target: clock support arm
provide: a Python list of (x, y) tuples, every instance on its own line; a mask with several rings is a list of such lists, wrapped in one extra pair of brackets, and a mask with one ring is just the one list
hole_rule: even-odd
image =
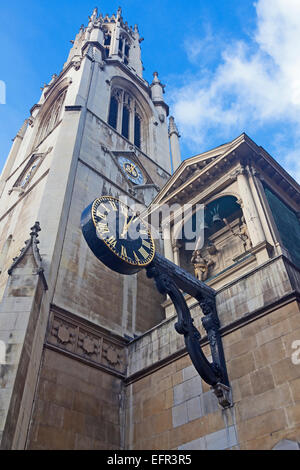
[[(211, 386), (218, 399), (220, 405), (224, 408), (232, 406), (231, 396), (224, 353), (219, 329), (220, 325), (216, 308), (215, 295), (215, 291), (205, 284), (195, 278), (183, 269), (179, 267), (156, 252), (154, 259), (147, 269), (147, 277), (154, 278), (158, 291), (163, 294), (168, 294), (173, 303), (177, 313), (178, 319), (175, 325), (176, 331), (184, 336), (186, 348), (194, 366), (203, 380)], [(189, 308), (181, 291), (191, 295), (198, 301), (204, 315), (202, 319), (202, 323), (206, 331), (212, 355), (212, 362), (210, 363), (203, 352), (200, 343), (201, 335), (195, 326)]]

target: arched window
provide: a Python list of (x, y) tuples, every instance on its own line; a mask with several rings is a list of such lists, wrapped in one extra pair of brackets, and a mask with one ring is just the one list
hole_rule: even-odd
[(118, 102), (117, 98), (114, 96), (111, 97), (110, 106), (108, 123), (115, 129), (117, 129), (118, 110), (119, 103)]
[(110, 52), (111, 38), (111, 33), (108, 29), (104, 29), (104, 40), (105, 56), (106, 58), (109, 57)]
[(142, 149), (142, 139), (143, 125), (142, 114), (139, 109), (138, 103), (134, 97), (126, 91), (119, 88), (113, 88), (111, 97), (108, 118), (108, 124), (115, 129), (127, 139), (134, 143), (135, 146)]
[(134, 123), (134, 143), (136, 147), (141, 148), (141, 120), (140, 116), (136, 113), (135, 112)]
[(124, 62), (127, 66), (129, 62), (129, 53), (130, 47), (128, 43), (125, 43), (124, 54)]
[(122, 124), (122, 135), (128, 139), (129, 137), (129, 125), (130, 113), (128, 105), (124, 104), (123, 103), (123, 107)]
[(126, 65), (128, 65), (129, 61), (129, 57), (130, 45), (129, 41), (125, 35), (120, 35), (119, 42), (119, 47), (118, 54), (119, 56), (125, 64)]
[(61, 117), (63, 104), (65, 99), (66, 93), (65, 89), (52, 104), (41, 121), (38, 133), (35, 141), (37, 145), (44, 140), (57, 125)]

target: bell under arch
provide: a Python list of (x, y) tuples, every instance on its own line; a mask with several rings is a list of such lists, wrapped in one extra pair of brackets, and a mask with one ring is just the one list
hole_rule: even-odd
[[(237, 197), (230, 194), (226, 194), (216, 198), (207, 203), (202, 210), (200, 221), (195, 210), (189, 219), (184, 221), (184, 225), (177, 227), (176, 234), (177, 245), (179, 249), (179, 254), (180, 266), (196, 276), (200, 280), (205, 281), (216, 276), (235, 265), (239, 259), (247, 256), (251, 246), (249, 237), (242, 210), (239, 204)], [(200, 234), (192, 240), (186, 239), (185, 229), (185, 225), (189, 225), (193, 232)], [(196, 228), (199, 221), (201, 225), (201, 230)]]

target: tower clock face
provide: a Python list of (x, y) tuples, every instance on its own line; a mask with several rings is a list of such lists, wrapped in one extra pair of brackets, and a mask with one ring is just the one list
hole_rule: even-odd
[(143, 185), (145, 182), (142, 172), (136, 163), (135, 163), (128, 158), (126, 157), (121, 156), (118, 160), (121, 166), (125, 172), (129, 180), (134, 183), (138, 185)]
[(97, 257), (105, 264), (112, 269), (123, 274), (132, 274), (149, 265), (154, 258), (155, 250), (154, 242), (148, 229), (143, 220), (124, 203), (118, 199), (110, 196), (102, 196), (89, 205), (82, 214), (81, 223), (83, 234), (89, 246)]

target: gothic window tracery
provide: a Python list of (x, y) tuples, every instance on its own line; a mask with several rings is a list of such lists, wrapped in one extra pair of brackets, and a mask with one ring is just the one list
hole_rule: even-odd
[(108, 117), (108, 124), (129, 140), (134, 143), (135, 146), (142, 149), (142, 125), (143, 123), (140, 111), (136, 99), (126, 91), (115, 87), (112, 91)]
[(22, 172), (15, 183), (14, 184), (12, 190), (18, 190), (23, 192), (23, 190), (27, 187), (29, 183), (32, 179), (42, 161), (42, 155), (40, 154), (34, 154), (30, 159), (24, 170)]
[(118, 54), (125, 64), (126, 65), (128, 65), (129, 61), (129, 58), (130, 44), (126, 36), (125, 35), (121, 35), (119, 39), (119, 47)]
[(111, 33), (108, 29), (104, 29), (104, 42), (105, 54), (106, 58), (109, 57), (111, 41)]
[(67, 90), (63, 90), (58, 97), (50, 107), (42, 119), (40, 125), (38, 133), (36, 139), (36, 145), (43, 141), (57, 125), (61, 117), (63, 105), (65, 98)]

